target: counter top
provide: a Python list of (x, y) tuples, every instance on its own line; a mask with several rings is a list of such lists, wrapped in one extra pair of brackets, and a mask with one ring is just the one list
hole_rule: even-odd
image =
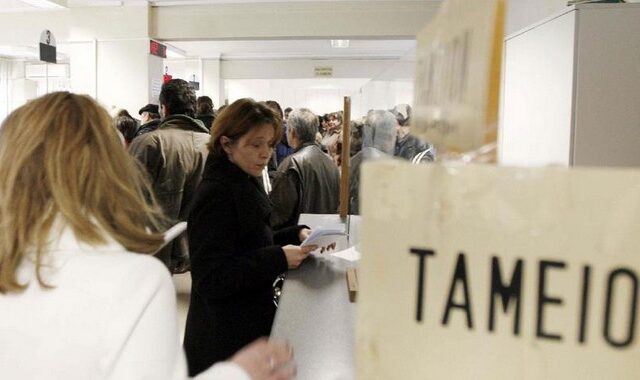
[[(294, 347), (294, 355), (297, 367), (297, 379), (330, 380), (346, 380), (355, 378), (355, 318), (356, 304), (350, 302), (346, 279), (346, 270), (357, 266), (357, 262), (348, 261), (328, 254), (320, 255), (313, 254), (300, 265), (299, 269), (288, 272), (283, 289), (271, 334), (274, 338), (286, 340)], [(346, 225), (341, 223), (338, 215), (320, 215), (302, 214), (299, 223), (311, 226), (325, 226)], [(356, 244), (360, 217), (351, 216), (348, 224), (350, 236), (337, 239), (337, 250), (345, 249)]]

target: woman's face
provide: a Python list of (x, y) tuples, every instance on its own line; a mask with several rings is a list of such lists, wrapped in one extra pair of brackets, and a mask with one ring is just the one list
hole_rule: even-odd
[(270, 124), (262, 124), (262, 125), (252, 128), (250, 132), (233, 141), (225, 136), (221, 137), (222, 146), (228, 156), (229, 160), (243, 170), (247, 174), (255, 177), (259, 177), (263, 169), (267, 166), (273, 150), (272, 143), (274, 136), (274, 127)]

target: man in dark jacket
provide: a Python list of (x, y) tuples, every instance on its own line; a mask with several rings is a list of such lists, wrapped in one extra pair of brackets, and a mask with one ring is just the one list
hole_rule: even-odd
[(336, 213), (338, 208), (340, 186), (339, 171), (335, 163), (321, 149), (315, 142), (315, 137), (318, 130), (318, 117), (309, 110), (304, 108), (292, 111), (289, 116), (287, 135), (288, 144), (296, 150), (293, 154), (285, 158), (279, 166), (274, 180), (270, 197), (273, 203), (273, 211), (271, 215), (271, 224), (275, 229), (296, 225), (301, 213), (329, 214)]
[[(186, 220), (193, 195), (201, 179), (207, 155), (206, 143), (209, 139), (209, 132), (202, 122), (194, 118), (196, 99), (194, 91), (185, 80), (173, 79), (163, 85), (159, 97), (162, 122), (156, 130), (135, 138), (129, 149), (130, 153), (140, 161), (147, 169), (151, 179), (156, 198), (163, 208), (166, 215), (174, 223)], [(185, 233), (155, 255), (174, 273), (185, 272), (188, 268), (188, 247)]]
[(136, 137), (146, 133), (151, 132), (158, 128), (161, 122), (159, 113), (159, 109), (158, 105), (154, 104), (148, 104), (139, 110), (139, 114), (141, 117), (141, 124), (136, 133), (135, 136)]

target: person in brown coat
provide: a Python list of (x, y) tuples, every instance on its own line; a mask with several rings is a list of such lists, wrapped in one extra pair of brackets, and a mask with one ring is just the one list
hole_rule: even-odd
[[(156, 130), (136, 137), (129, 148), (129, 152), (143, 164), (150, 176), (155, 196), (169, 219), (174, 223), (186, 220), (193, 195), (201, 179), (207, 154), (206, 144), (210, 137), (209, 132), (202, 122), (194, 118), (196, 99), (194, 90), (183, 79), (173, 79), (162, 86), (159, 99), (162, 122)], [(186, 271), (189, 267), (187, 238), (185, 234), (176, 239), (156, 255), (169, 269), (172, 273), (180, 273)]]

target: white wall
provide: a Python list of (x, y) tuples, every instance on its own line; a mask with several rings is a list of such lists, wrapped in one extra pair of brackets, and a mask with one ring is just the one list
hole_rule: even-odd
[(303, 78), (314, 78), (314, 67), (331, 67), (333, 70), (332, 78), (365, 78), (369, 79), (374, 78), (384, 71), (396, 61), (385, 59), (374, 60), (368, 59), (342, 59), (338, 60), (310, 59), (275, 59), (273, 60), (233, 60), (221, 62), (221, 76), (225, 79), (280, 79)]
[(70, 83), (72, 91), (77, 93), (90, 95), (95, 98), (97, 95), (97, 40), (84, 42), (75, 42), (59, 45), (59, 49), (64, 50), (69, 57), (70, 67)]
[(203, 79), (201, 85), (202, 94), (209, 96), (213, 101), (215, 109), (225, 102), (225, 97), (224, 82), (221, 78), (220, 68), (221, 64), (219, 59), (202, 60), (202, 72)]
[(366, 115), (367, 112), (372, 109), (390, 109), (399, 104), (413, 104), (413, 97), (414, 85), (413, 81), (406, 80), (400, 81), (392, 81), (372, 80), (364, 85), (359, 93), (356, 94), (352, 102), (352, 117), (355, 118)]
[[(162, 61), (149, 56), (149, 7), (145, 6), (73, 8), (57, 11), (14, 13), (0, 13), (0, 24), (3, 29), (12, 33), (0, 33), (0, 44), (15, 46), (37, 46), (41, 32), (46, 29), (52, 30), (60, 51), (69, 57), (70, 73), (67, 86), (72, 91), (91, 95), (108, 108), (112, 106), (127, 109), (135, 115), (138, 109), (149, 102), (152, 97), (150, 86), (150, 79), (161, 71)], [(61, 84), (54, 84), (50, 89), (62, 89)], [(15, 79), (20, 81), (25, 75)]]
[(97, 99), (109, 109), (114, 108), (126, 108), (133, 116), (137, 115), (137, 110), (149, 102), (148, 84), (150, 59), (148, 54), (149, 42), (147, 38), (138, 40), (118, 41), (98, 41)]
[(566, 9), (567, 0), (509, 0), (507, 4), (507, 16), (505, 28), (506, 35), (512, 34), (529, 25), (542, 20), (547, 17)]
[(225, 80), (226, 95), (230, 103), (240, 98), (249, 97), (259, 101), (268, 100), (276, 100), (283, 109), (287, 107), (298, 108), (303, 107), (311, 109), (314, 113), (321, 114), (343, 110), (343, 96), (354, 96), (360, 87), (366, 83), (366, 79), (310, 79), (261, 79), (255, 80), (239, 79)]
[(200, 83), (200, 90), (196, 91), (197, 96), (205, 95), (202, 90), (203, 88), (203, 65), (201, 59), (165, 59), (163, 63), (163, 69), (168, 68), (168, 73), (175, 79), (182, 79), (188, 81), (193, 81), (195, 75), (196, 81)]
[[(224, 95), (230, 102), (243, 97), (250, 97), (260, 100), (272, 99), (278, 101), (282, 107), (307, 107), (317, 113), (322, 114), (343, 109), (343, 96), (352, 96), (352, 114), (354, 118), (362, 116), (370, 109), (388, 109), (397, 104), (404, 103), (413, 104), (413, 62), (393, 60), (359, 60), (353, 59), (331, 60), (290, 59), (288, 60), (233, 60), (221, 62), (221, 76), (224, 82)], [(331, 67), (334, 75), (330, 78), (314, 78), (314, 67)], [(205, 87), (208, 79), (205, 74)]]

